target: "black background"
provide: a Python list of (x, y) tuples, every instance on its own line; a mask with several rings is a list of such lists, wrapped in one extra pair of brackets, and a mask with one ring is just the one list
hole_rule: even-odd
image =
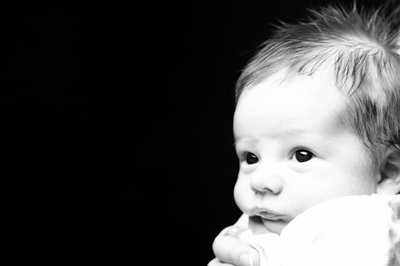
[[(237, 171), (232, 134), (232, 118), (234, 107), (233, 88), (240, 72), (256, 47), (268, 36), (277, 19), (292, 22), (306, 14), (306, 8), (330, 1), (274, 1), (150, 1), (143, 3), (131, 1), (84, 1), (20, 2), (1, 6), (1, 51), (0, 94), (3, 147), (3, 219), (7, 250), (16, 261), (91, 263), (150, 265), (206, 265), (213, 256), (211, 246), (213, 239), (220, 230), (235, 221), (241, 215), (234, 202), (232, 193)], [(375, 4), (379, 1), (361, 1)]]

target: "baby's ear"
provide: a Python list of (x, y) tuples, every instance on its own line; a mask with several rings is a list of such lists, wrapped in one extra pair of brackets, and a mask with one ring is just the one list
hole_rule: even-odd
[(397, 147), (392, 147), (388, 149), (388, 150), (381, 166), (381, 179), (378, 184), (377, 191), (378, 194), (396, 194), (400, 193), (400, 149)]

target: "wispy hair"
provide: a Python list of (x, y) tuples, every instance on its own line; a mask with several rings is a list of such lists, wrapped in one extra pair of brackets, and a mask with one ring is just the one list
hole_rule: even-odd
[(369, 10), (358, 6), (354, 3), (352, 7), (346, 9), (342, 6), (329, 6), (315, 10), (310, 10), (310, 16), (306, 19), (295, 24), (281, 23), (266, 42), (262, 44), (259, 50), (244, 69), (236, 84), (236, 101), (240, 96), (242, 91), (255, 85), (283, 69), (288, 69), (288, 75), (311, 75), (321, 68), (330, 67), (334, 72), (336, 79), (336, 86), (347, 95), (348, 103), (343, 119), (362, 139), (375, 155), (378, 147), (393, 145), (399, 149), (400, 137), (400, 4)]

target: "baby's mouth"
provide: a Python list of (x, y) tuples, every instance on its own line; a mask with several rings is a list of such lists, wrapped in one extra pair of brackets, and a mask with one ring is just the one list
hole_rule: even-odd
[(286, 217), (287, 216), (271, 213), (266, 211), (262, 211), (257, 214), (260, 218), (264, 220), (275, 221), (285, 221)]
[(263, 209), (259, 208), (261, 209), (256, 209), (253, 213), (254, 215), (259, 217), (261, 220), (265, 220), (275, 222), (281, 221), (284, 222), (289, 220), (287, 216), (276, 213), (269, 210)]

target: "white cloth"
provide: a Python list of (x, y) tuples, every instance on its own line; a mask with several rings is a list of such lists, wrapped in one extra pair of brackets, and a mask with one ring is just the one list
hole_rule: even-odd
[(329, 201), (313, 207), (299, 215), (284, 228), (280, 235), (272, 233), (254, 234), (248, 229), (241, 232), (238, 237), (251, 245), (260, 252), (261, 266), (383, 266), (400, 266), (400, 195), (374, 195), (368, 196), (349, 196)]

